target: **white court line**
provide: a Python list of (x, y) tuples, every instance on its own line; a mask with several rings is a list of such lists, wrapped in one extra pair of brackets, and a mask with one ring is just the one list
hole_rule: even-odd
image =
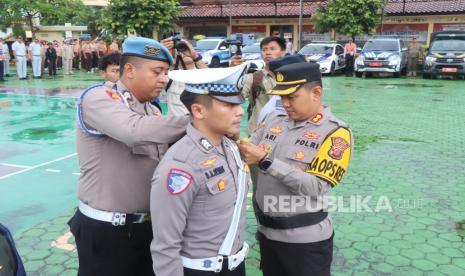
[(80, 176), (80, 173), (72, 173), (72, 175)]
[(67, 159), (77, 155), (77, 153), (73, 153), (50, 161), (33, 166), (17, 172), (12, 173), (2, 176), (0, 176), (0, 180), (16, 175), (22, 173), (35, 169), (41, 167), (48, 165), (52, 163)]
[(58, 173), (62, 171), (61, 170), (51, 169), (46, 169), (47, 173), (48, 172)]
[(9, 166), (13, 167), (24, 168), (26, 169), (31, 167), (32, 166), (21, 165), (6, 163), (0, 163), (0, 165)]

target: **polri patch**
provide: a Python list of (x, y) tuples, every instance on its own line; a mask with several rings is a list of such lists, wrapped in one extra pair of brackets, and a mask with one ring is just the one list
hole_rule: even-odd
[(177, 195), (181, 193), (186, 190), (189, 185), (193, 182), (193, 176), (189, 173), (180, 169), (172, 168), (169, 172), (166, 183), (167, 189), (169, 193), (173, 195)]

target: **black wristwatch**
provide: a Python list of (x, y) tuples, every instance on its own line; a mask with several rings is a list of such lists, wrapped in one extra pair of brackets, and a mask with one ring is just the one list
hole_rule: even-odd
[(263, 159), (259, 161), (258, 166), (262, 171), (267, 171), (272, 164), (273, 163), (273, 159), (267, 153)]
[(193, 59), (194, 64), (195, 63), (199, 61), (202, 60), (203, 57), (199, 54), (198, 55), (195, 59)]

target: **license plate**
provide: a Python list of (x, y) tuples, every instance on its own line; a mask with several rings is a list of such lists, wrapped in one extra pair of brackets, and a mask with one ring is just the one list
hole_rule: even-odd
[(381, 62), (371, 62), (370, 61), (369, 66), (374, 67), (379, 67), (383, 66), (383, 63)]
[(442, 68), (442, 72), (453, 73), (457, 72), (457, 68)]

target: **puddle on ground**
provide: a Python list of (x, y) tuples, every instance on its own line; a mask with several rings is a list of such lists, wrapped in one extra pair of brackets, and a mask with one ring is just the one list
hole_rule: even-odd
[(463, 221), (456, 222), (456, 229), (459, 236), (463, 238), (461, 239), (465, 239), (465, 220), (461, 220)]
[(47, 128), (28, 128), (16, 133), (12, 134), (12, 138), (15, 140), (51, 140), (56, 139), (62, 137), (61, 131), (63, 130), (59, 129)]
[(54, 96), (58, 95), (61, 96), (78, 96), (83, 90), (83, 88), (77, 87), (56, 88), (52, 89), (37, 88), (13, 87), (3, 87), (5, 88), (0, 88), (0, 94), (3, 93), (24, 94), (29, 95), (33, 95)]

